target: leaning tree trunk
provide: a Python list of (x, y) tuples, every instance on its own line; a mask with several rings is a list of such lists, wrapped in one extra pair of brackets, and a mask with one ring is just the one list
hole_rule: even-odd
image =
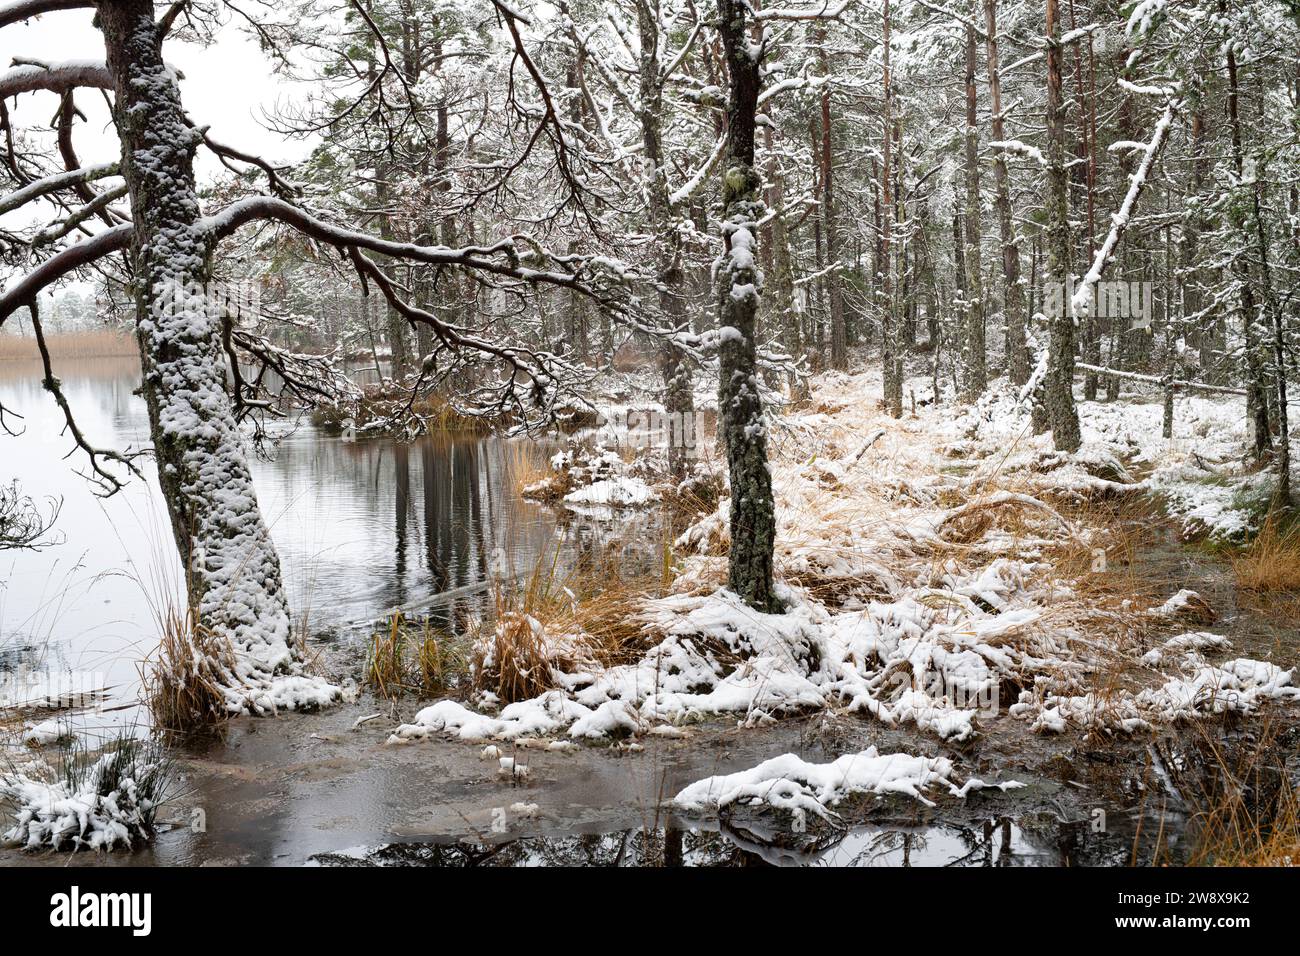
[(1051, 317), (1047, 376), (1044, 384), (1046, 404), (1056, 450), (1074, 452), (1081, 443), (1081, 432), (1072, 391), (1074, 368), (1074, 308), (1067, 284), (1069, 255), (1068, 181), (1064, 163), (1064, 119), (1060, 57), (1061, 53), (1056, 0), (1046, 0), (1047, 65), (1047, 123), (1049, 176), (1048, 215), (1049, 249), (1047, 280), (1059, 284), (1058, 307)]
[(191, 156), (202, 135), (184, 120), (175, 74), (164, 64), (152, 0), (116, 0), (97, 4), (115, 95), (115, 120), (122, 147), (121, 169), (129, 189), (134, 227), (132, 250), (143, 383), (160, 481), (175, 538), (187, 575), (189, 605), (203, 625), (229, 639), (238, 656), (235, 678), (243, 684), (292, 667), (295, 659), (289, 643), (290, 619), (278, 558), (260, 512), (244, 449), (227, 392), (221, 345), (222, 317), (211, 309), (205, 291), (211, 276), (211, 240), (202, 227)]
[(726, 446), (731, 486), (729, 588), (756, 610), (776, 613), (783, 608), (774, 591), (773, 564), (775, 513), (767, 450), (767, 432), (759, 389), (755, 335), (759, 300), (759, 279), (756, 263), (757, 222), (762, 213), (761, 180), (754, 163), (757, 101), (761, 83), (760, 62), (752, 53), (747, 31), (747, 4), (742, 0), (718, 0), (719, 27), (729, 68), (728, 160), (723, 185), (725, 253), (718, 267), (717, 291), (720, 339), (719, 426)]

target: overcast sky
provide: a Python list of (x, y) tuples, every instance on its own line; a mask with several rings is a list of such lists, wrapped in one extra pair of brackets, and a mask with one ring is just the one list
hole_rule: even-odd
[[(219, 33), (217, 43), (207, 47), (172, 40), (164, 44), (165, 59), (182, 73), (182, 101), (188, 113), (199, 125), (210, 125), (214, 139), (278, 162), (302, 159), (310, 148), (299, 141), (289, 141), (265, 129), (258, 120), (279, 103), (299, 99), (303, 86), (273, 77), (266, 58), (247, 35), (230, 23)], [(103, 61), (105, 54), (101, 35), (92, 26), (93, 10), (76, 9), (48, 14), (28, 23), (0, 30), (0, 68), (7, 68), (14, 57), (53, 61), (90, 59)], [(102, 95), (88, 90), (77, 95), (78, 106), (88, 115), (89, 123), (78, 123), (74, 137), (83, 165), (116, 160), (117, 144)], [(41, 92), (22, 95), (13, 116), (17, 127), (48, 127), (59, 101), (54, 94)], [(201, 180), (215, 175), (222, 168), (205, 149), (198, 152), (197, 171)]]

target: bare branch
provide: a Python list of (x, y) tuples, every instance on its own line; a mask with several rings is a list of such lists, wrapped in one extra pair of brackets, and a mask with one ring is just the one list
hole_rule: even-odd
[(92, 61), (70, 61), (56, 64), (26, 64), (15, 67), (0, 75), (0, 97), (7, 97), (29, 92), (44, 90), (62, 93), (78, 87), (113, 89), (113, 83), (105, 63)]
[(29, 305), (31, 320), (42, 362), (44, 373), (42, 386), (52, 394), (64, 415), (65, 431), (71, 434), (77, 447), (86, 453), (92, 473), (80, 473), (99, 488), (97, 494), (103, 497), (111, 496), (123, 488), (122, 478), (105, 468), (104, 462), (113, 462), (123, 466), (138, 477), (144, 476), (134, 461), (147, 453), (142, 450), (120, 453), (111, 449), (102, 449), (91, 445), (79, 428), (68, 402), (62, 391), (60, 381), (54, 376), (49, 350), (34, 299)]
[(0, 215), (7, 213), (35, 199), (53, 192), (71, 187), (78, 183), (86, 183), (118, 174), (118, 164), (108, 163), (58, 173), (30, 183), (18, 190), (5, 196), (0, 196)]
[(93, 0), (16, 0), (0, 6), (0, 28), (20, 22), (45, 13), (71, 9), (90, 8), (94, 6)]

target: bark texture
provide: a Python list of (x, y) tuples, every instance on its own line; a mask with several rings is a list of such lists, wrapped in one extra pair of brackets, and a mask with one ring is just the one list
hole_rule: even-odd
[(759, 300), (756, 237), (763, 207), (760, 196), (761, 179), (754, 165), (757, 100), (761, 82), (758, 55), (752, 52), (747, 29), (747, 4), (742, 0), (718, 0), (719, 28), (730, 73), (729, 144), (723, 191), (725, 251), (718, 268), (717, 292), (720, 338), (719, 425), (726, 448), (731, 486), (729, 587), (754, 609), (773, 613), (783, 609), (774, 589), (773, 564), (775, 513), (767, 449), (767, 431), (759, 388), (755, 339)]
[(1081, 445), (1081, 433), (1072, 390), (1075, 358), (1074, 311), (1071, 297), (1066, 290), (1069, 269), (1068, 179), (1064, 164), (1064, 141), (1065, 137), (1058, 13), (1056, 0), (1046, 0), (1047, 64), (1047, 108), (1046, 115), (1048, 142), (1049, 188), (1048, 202), (1049, 224), (1047, 281), (1059, 284), (1058, 306), (1051, 316), (1048, 366), (1044, 390), (1044, 401), (1052, 429), (1054, 445), (1057, 450), (1073, 452)]
[(204, 293), (211, 276), (211, 239), (199, 226), (200, 213), (191, 160), (202, 135), (184, 120), (175, 74), (164, 63), (151, 0), (117, 0), (97, 5), (115, 92), (115, 120), (122, 146), (122, 173), (129, 188), (134, 225), (132, 246), (143, 381), (159, 475), (177, 547), (185, 567), (191, 607), (203, 624), (229, 639), (237, 652), (237, 679), (253, 682), (292, 667), (290, 620), (278, 558), (259, 509), (243, 445), (226, 389), (221, 344), (222, 320)]
[[(677, 330), (687, 330), (689, 326), (686, 304), (685, 275), (682, 263), (682, 243), (670, 194), (662, 140), (663, 88), (665, 79), (659, 56), (659, 12), (657, 0), (636, 0), (641, 49), (639, 67), (641, 123), (650, 226), (656, 242), (656, 278), (660, 311), (666, 324)], [(691, 369), (681, 349), (666, 339), (659, 346), (659, 363), (664, 385), (664, 407), (669, 421), (663, 430), (670, 474), (679, 481), (685, 477), (688, 469), (688, 450), (695, 446), (694, 436), (685, 433), (695, 425)]]

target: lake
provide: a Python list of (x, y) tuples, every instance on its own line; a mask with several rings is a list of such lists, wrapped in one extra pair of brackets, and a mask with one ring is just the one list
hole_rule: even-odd
[[(516, 474), (522, 461), (541, 462), (548, 448), (519, 439), (431, 436), (409, 444), (378, 438), (354, 441), (323, 433), (304, 419), (273, 423), (274, 441), (251, 464), (263, 511), (280, 554), (293, 612), (313, 634), (359, 632), (400, 605), (422, 606), (434, 595), (486, 581), (495, 561), (520, 569), (558, 545), (568, 553), (594, 538), (591, 527), (558, 526), (556, 512), (518, 497)], [(156, 610), (181, 595), (181, 571), (151, 460), (143, 461), (147, 480), (132, 479), (120, 493), (105, 499), (78, 473), (87, 459), (62, 432), (62, 414), (42, 386), (39, 362), (0, 361), (0, 402), (24, 416), (22, 435), (0, 437), (0, 480), (13, 480), (40, 504), (62, 500), (54, 545), (37, 552), (0, 552), (0, 675), (61, 689), (90, 684), (109, 687), (109, 722), (134, 721), (139, 663), (157, 644)], [(149, 443), (145, 401), (134, 393), (141, 373), (133, 358), (67, 359), (58, 364), (65, 393), (90, 443), (116, 450)], [(442, 624), (481, 598), (481, 591), (434, 603), (428, 613)]]

